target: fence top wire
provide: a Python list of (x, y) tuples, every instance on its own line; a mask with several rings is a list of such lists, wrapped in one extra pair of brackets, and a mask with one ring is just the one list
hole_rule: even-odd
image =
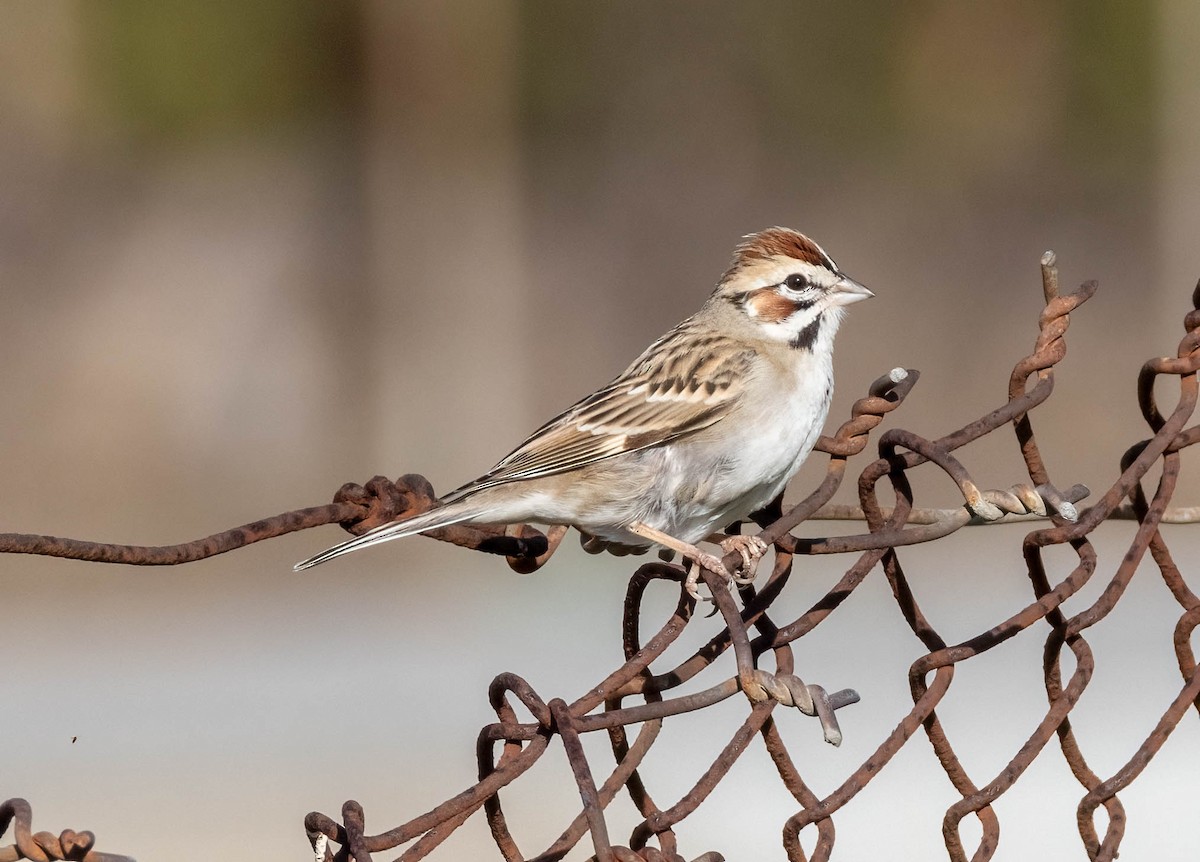
[[(1089, 860), (1112, 860), (1117, 854), (1127, 820), (1118, 794), (1141, 773), (1192, 705), (1200, 711), (1200, 678), (1190, 638), (1200, 621), (1200, 601), (1186, 583), (1159, 528), (1161, 524), (1200, 521), (1200, 508), (1169, 508), (1180, 471), (1180, 452), (1200, 439), (1200, 426), (1188, 426), (1196, 405), (1200, 341), (1200, 284), (1195, 290), (1175, 356), (1148, 360), (1138, 374), (1138, 404), (1151, 436), (1127, 448), (1114, 484), (1086, 509), (1087, 487), (1054, 483), (1037, 441), (1030, 415), (1051, 396), (1072, 313), (1096, 293), (1095, 281), (1060, 295), (1055, 256), (1049, 251), (1041, 260), (1044, 306), (1033, 350), (1015, 364), (1008, 381), (1008, 399), (994, 410), (935, 440), (894, 427), (878, 437), (877, 454), (857, 475), (858, 506), (830, 504), (846, 475), (848, 460), (863, 453), (880, 422), (902, 405), (920, 377), (913, 369), (895, 369), (873, 382), (834, 435), (821, 437), (815, 450), (829, 456), (825, 476), (816, 489), (785, 512), (781, 498), (752, 518), (775, 553), (769, 576), (731, 591), (726, 573), (702, 572), (725, 627), (691, 655), (668, 668), (654, 665), (689, 624), (697, 607), (683, 586), (685, 570), (666, 561), (641, 564), (629, 580), (621, 629), (625, 662), (579, 698), (546, 700), (517, 674), (500, 673), (487, 692), (497, 720), (481, 729), (477, 742), (478, 783), (418, 816), (379, 834), (366, 834), (364, 811), (354, 800), (344, 803), (339, 820), (313, 811), (303, 821), (317, 859), (363, 861), (408, 843), (398, 860), (422, 859), (481, 808), (503, 860), (560, 860), (588, 834), (597, 861), (680, 862), (676, 831), (718, 785), (757, 735), (799, 809), (783, 824), (783, 845), (790, 860), (808, 860), (799, 838), (806, 826), (816, 832), (812, 860), (828, 860), (834, 848), (834, 815), (864, 788), (920, 730), (928, 739), (939, 764), (960, 797), (945, 813), (942, 833), (951, 860), (989, 860), (998, 848), (999, 821), (992, 804), (1015, 784), (1054, 738), (1083, 793), (1077, 808), (1078, 830)], [(875, 750), (830, 793), (821, 798), (804, 779), (779, 732), (773, 715), (781, 705), (816, 718), (825, 740), (836, 745), (843, 739), (836, 712), (860, 699), (852, 689), (830, 692), (797, 676), (793, 644), (830, 618), (876, 568), (887, 581), (903, 619), (926, 650), (908, 669), (913, 706)], [(1084, 633), (1113, 611), (1147, 551), (1181, 610), (1173, 635), (1181, 687), (1126, 763), (1108, 777), (1092, 771), (1071, 728), (1070, 716), (1096, 666)], [(984, 631), (958, 643), (947, 643), (923, 614), (897, 549), (943, 538), (966, 526), (1042, 520), (1021, 542), (1031, 589), (1028, 605)], [(969, 776), (936, 713), (950, 689), (954, 669), (1042, 621), (1049, 625), (1044, 646), (1045, 713), (1025, 742), (997, 774), (981, 783)], [(312, 526), (336, 523), (355, 534), (429, 508), (437, 497), (424, 477), (411, 475), (342, 486), (330, 504), (291, 511), (185, 544), (157, 547), (104, 544), (46, 536), (0, 533), (0, 552), (49, 555), (96, 562), (162, 566), (190, 562)], [(746, 717), (692, 788), (666, 808), (653, 798), (639, 769), (668, 716), (705, 709), (740, 692), (748, 699)], [(504, 815), (500, 794), (545, 754), (556, 736), (570, 765), (581, 801), (580, 811), (551, 845), (532, 857), (520, 849)], [(527, 573), (547, 563), (567, 531), (516, 526), (438, 528), (426, 536), (506, 558), (512, 569)], [(15, 821), (17, 844), (0, 850), (0, 858), (125, 860), (93, 851), (91, 833), (29, 834), (28, 805), (18, 798), (0, 806), (0, 836)], [(796, 555), (857, 554), (839, 581), (797, 619), (776, 621), (770, 612), (791, 578)], [(1005, 489), (979, 488), (958, 453), (978, 438), (1011, 425), (1027, 474)], [(1097, 553), (1088, 536), (1103, 522), (1117, 517), (1138, 522), (1127, 551), (1096, 602), (1068, 617), (1061, 606), (1097, 572)], [(955, 508), (915, 508), (908, 473), (928, 463), (944, 473), (964, 500)], [(651, 637), (641, 640), (643, 601), (651, 587), (664, 582), (679, 591), (676, 607)], [(624, 791), (642, 818), (622, 845), (610, 837), (605, 809)], [(801, 538), (791, 533), (800, 523), (823, 519), (865, 520), (868, 531), (848, 536)], [(694, 676), (732, 652), (734, 675), (702, 691), (685, 692)], [(608, 734), (614, 763), (602, 770), (585, 753), (580, 736), (602, 730)], [(1058, 544), (1072, 549), (1076, 563), (1066, 574), (1050, 574), (1042, 551)], [(1159, 377), (1178, 378), (1179, 400), (1164, 413), (1153, 387)], [(968, 815), (977, 819), (983, 833), (973, 850), (964, 845), (959, 825)], [(1156, 487), (1148, 493), (1142, 483), (1155, 464), (1161, 469)], [(1075, 669), (1063, 674), (1064, 649), (1071, 653)], [(758, 668), (765, 654), (774, 661), (774, 673)], [(739, 561), (735, 552), (724, 561), (731, 572)], [(1098, 808), (1106, 810), (1103, 826), (1095, 825)], [(713, 850), (696, 862), (723, 859)]]

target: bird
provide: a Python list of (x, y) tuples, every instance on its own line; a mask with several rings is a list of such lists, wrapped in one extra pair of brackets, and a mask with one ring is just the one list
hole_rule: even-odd
[[(482, 476), (441, 497), (430, 510), (380, 526), (296, 564), (297, 572), (360, 549), (452, 524), (539, 524), (572, 526), (603, 546), (641, 554), (655, 545), (691, 561), (686, 587), (696, 599), (700, 566), (740, 582), (751, 577), (767, 546), (758, 536), (722, 535), (719, 528), (745, 518), (777, 497), (811, 451), (825, 423), (833, 392), (833, 343), (847, 306), (874, 296), (873, 292), (845, 274), (816, 242), (796, 230), (774, 227), (743, 236), (726, 270), (701, 308), (653, 343), (616, 378), (549, 420)], [(716, 556), (696, 547), (706, 539), (740, 555), (742, 564), (732, 578)]]

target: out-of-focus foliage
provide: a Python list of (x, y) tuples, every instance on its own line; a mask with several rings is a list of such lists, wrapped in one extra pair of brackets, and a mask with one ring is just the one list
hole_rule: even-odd
[(96, 104), (124, 126), (124, 133), (148, 146), (239, 134), (262, 134), (324, 115), (346, 113), (358, 103), (362, 71), (360, 5), (316, 0), (257, 0), (251, 4), (228, 0), (197, 3), (175, 0), (150, 3), (82, 4), (86, 50)]

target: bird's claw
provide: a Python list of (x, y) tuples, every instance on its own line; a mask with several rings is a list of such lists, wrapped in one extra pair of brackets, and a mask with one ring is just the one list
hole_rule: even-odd
[(711, 554), (704, 552), (699, 552), (694, 559), (693, 563), (688, 572), (684, 586), (689, 595), (698, 602), (714, 602), (711, 597), (707, 598), (700, 595), (699, 588), (701, 569), (706, 569), (719, 577), (724, 581), (728, 582), (730, 576), (721, 559)]
[(765, 554), (769, 546), (763, 539), (755, 535), (731, 535), (719, 542), (722, 549), (726, 554), (735, 551), (742, 557), (742, 564), (732, 576), (733, 582), (739, 585), (745, 585), (753, 582), (756, 576), (758, 563)]
[(699, 585), (701, 569), (706, 569), (721, 578), (723, 582), (744, 585), (754, 582), (758, 563), (769, 547), (766, 542), (757, 536), (734, 535), (721, 539), (720, 546), (726, 554), (735, 551), (741, 556), (742, 564), (731, 576), (722, 559), (712, 554), (701, 552), (696, 554), (684, 584), (686, 590), (691, 597), (698, 602), (710, 602), (714, 599), (702, 597), (699, 592)]

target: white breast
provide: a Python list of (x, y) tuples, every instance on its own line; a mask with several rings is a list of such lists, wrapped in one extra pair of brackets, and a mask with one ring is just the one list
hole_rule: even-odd
[(638, 516), (657, 528), (688, 542), (695, 542), (766, 505), (780, 493), (812, 449), (827, 417), (832, 391), (832, 371), (829, 351), (797, 352), (794, 367), (754, 382), (742, 406), (709, 432), (656, 450), (652, 499), (658, 502)]
[(745, 429), (740, 435), (740, 468), (746, 477), (759, 477), (756, 487), (762, 498), (753, 500), (759, 506), (764, 505), (776, 496), (810, 452), (825, 423), (833, 392), (832, 364), (830, 352), (805, 353), (799, 355), (788, 385), (780, 386), (776, 397), (762, 399), (763, 406), (756, 421), (744, 423)]

